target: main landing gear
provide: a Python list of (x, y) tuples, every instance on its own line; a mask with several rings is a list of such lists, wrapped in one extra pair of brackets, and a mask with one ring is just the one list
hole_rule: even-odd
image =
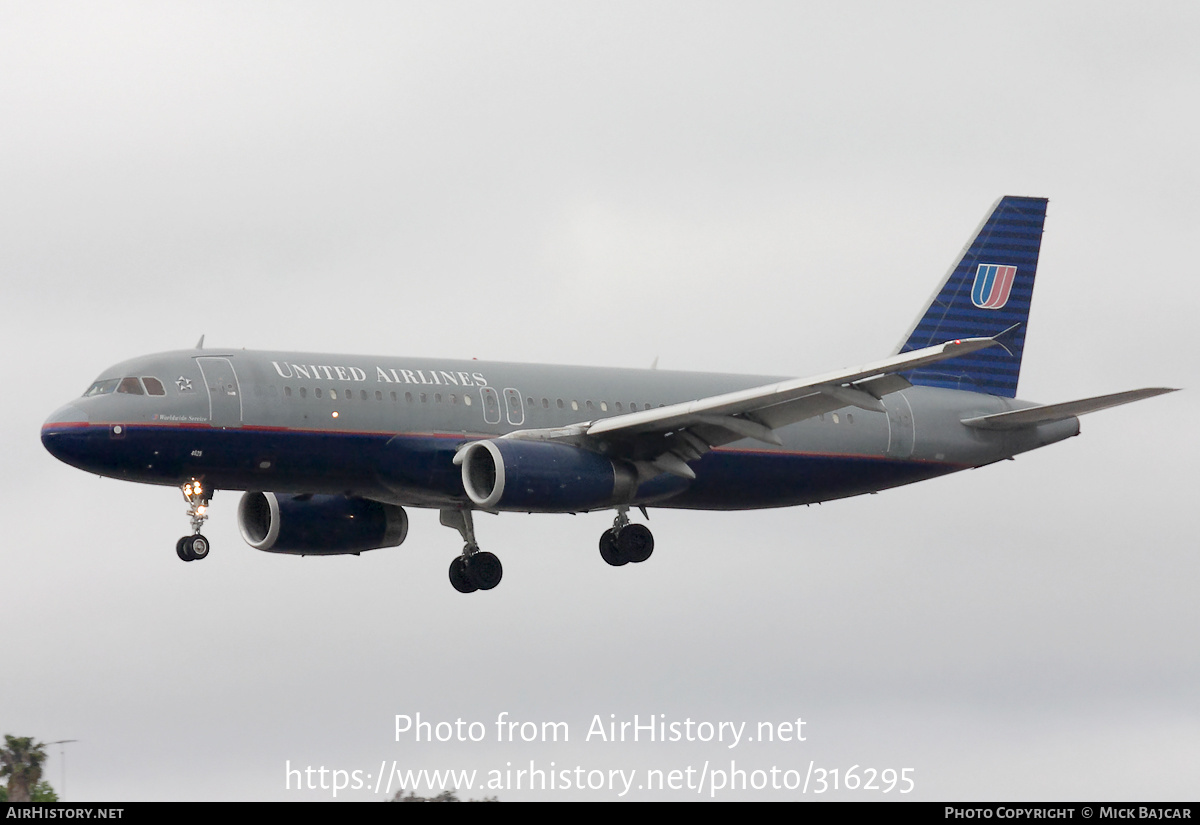
[(454, 559), (449, 568), (449, 578), (453, 587), (460, 593), (470, 593), (479, 590), (489, 590), (494, 588), (500, 583), (503, 573), (502, 565), (495, 554), (479, 550), (474, 533), (472, 513), (470, 510), (442, 509), (440, 513), (440, 524), (457, 529), (465, 543), (462, 555)]
[(654, 547), (654, 541), (651, 531), (643, 525), (629, 523), (628, 507), (622, 506), (617, 508), (617, 515), (614, 519), (613, 527), (607, 530), (601, 535), (599, 543), (600, 553), (605, 562), (613, 566), (622, 566), (628, 563), (639, 563), (647, 560), (652, 554)]
[(188, 505), (187, 515), (190, 517), (193, 534), (181, 537), (176, 543), (176, 551), (179, 558), (184, 561), (189, 562), (207, 557), (210, 547), (208, 540), (200, 533), (203, 523), (208, 517), (208, 505), (211, 498), (211, 492), (204, 489), (200, 481), (193, 479), (182, 486), (181, 490)]
[[(462, 554), (452, 561), (449, 568), (449, 578), (452, 585), (458, 592), (465, 593), (492, 589), (500, 583), (503, 573), (502, 565), (495, 554), (480, 550), (474, 534), (472, 511), (468, 509), (442, 509), (440, 513), (440, 524), (458, 530), (465, 543)], [(645, 525), (630, 523), (627, 506), (619, 506), (612, 527), (601, 535), (599, 544), (601, 556), (609, 565), (618, 566), (646, 561), (653, 554), (654, 540), (651, 532)]]

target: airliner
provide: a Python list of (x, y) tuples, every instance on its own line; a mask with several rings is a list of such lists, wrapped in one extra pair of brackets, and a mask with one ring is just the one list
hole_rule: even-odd
[(629, 519), (632, 508), (648, 520), (648, 507), (721, 510), (785, 507), (871, 493), (999, 461), (1079, 434), (1079, 415), (1174, 391), (1170, 388), (1146, 388), (1044, 406), (1015, 399), (1048, 200), (1007, 195), (994, 204), (892, 357), (804, 378), (202, 348), (138, 357), (108, 368), (77, 398), (51, 415), (42, 428), (42, 443), (54, 457), (91, 474), (181, 489), (192, 529), (175, 544), (180, 560), (206, 559), (210, 545), (201, 532), (214, 490), (243, 491), (236, 513), (242, 538), (259, 551), (301, 555), (353, 554), (402, 544), (409, 530), (405, 507), (435, 508), (466, 545), (449, 567), (450, 584), (461, 593), (491, 590), (502, 580), (502, 565), (495, 554), (479, 549), (472, 516), (475, 511), (562, 513), (614, 510), (614, 522), (599, 538), (600, 557), (611, 566), (645, 562), (655, 547), (650, 529)]

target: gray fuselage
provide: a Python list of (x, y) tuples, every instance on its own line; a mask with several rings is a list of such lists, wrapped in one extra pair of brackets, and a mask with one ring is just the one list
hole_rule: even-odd
[[(466, 443), (526, 430), (562, 427), (773, 383), (778, 377), (425, 359), (228, 350), (190, 350), (146, 356), (117, 364), (100, 374), (90, 393), (57, 411), (42, 428), (46, 448), (67, 463), (104, 476), (174, 486), (196, 477), (212, 488), (254, 491), (345, 494), (398, 504), (433, 507), (468, 504), (454, 455)], [(780, 446), (747, 439), (719, 446), (690, 463), (696, 477), (649, 486), (634, 503), (697, 509), (741, 509), (804, 504), (875, 491), (1003, 459), (1078, 434), (1077, 418), (1017, 430), (993, 431), (964, 426), (962, 419), (1029, 407), (1027, 403), (986, 394), (927, 387), (912, 387), (883, 396), (884, 412), (848, 406), (779, 428)], [(635, 455), (638, 444), (621, 445)]]

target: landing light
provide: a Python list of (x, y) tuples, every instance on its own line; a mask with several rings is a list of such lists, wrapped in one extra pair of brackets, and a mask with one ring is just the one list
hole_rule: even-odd
[(335, 418), (337, 418), (339, 414), (337, 411), (333, 411), (332, 413), (332, 417)]

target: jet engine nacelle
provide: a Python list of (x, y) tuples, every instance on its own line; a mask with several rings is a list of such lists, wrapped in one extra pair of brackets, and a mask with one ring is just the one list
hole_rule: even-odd
[(400, 545), (407, 536), (408, 517), (402, 507), (359, 498), (329, 495), (296, 495), (249, 492), (243, 495), (238, 505), (238, 525), (243, 538), (251, 547), (268, 552), (307, 555), (357, 554), (366, 550)]
[(575, 512), (607, 507), (629, 501), (638, 490), (635, 470), (598, 454), (566, 444), (510, 439), (471, 442), (456, 455), (455, 462), (461, 464), (463, 485), (468, 497), (481, 509), (532, 512)]

